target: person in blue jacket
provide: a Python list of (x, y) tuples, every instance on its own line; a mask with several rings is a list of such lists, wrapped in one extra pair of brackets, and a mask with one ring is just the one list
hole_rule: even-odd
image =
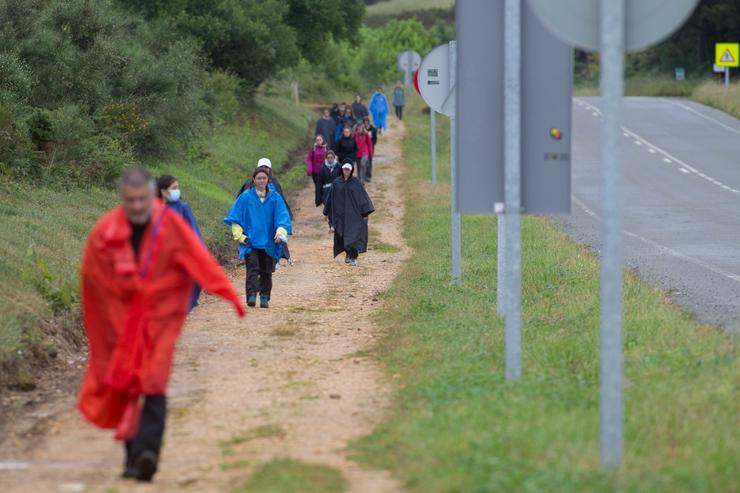
[[(181, 199), (181, 192), (179, 183), (175, 177), (171, 175), (163, 175), (157, 178), (157, 193), (159, 198), (166, 203), (166, 206), (179, 214), (192, 229), (199, 239), (204, 243), (203, 238), (196, 219), (190, 205)], [(201, 290), (200, 285), (194, 284), (189, 304), (189, 312), (197, 306)]]
[(389, 103), (381, 87), (378, 87), (371, 97), (369, 109), (373, 116), (373, 123), (380, 133), (388, 127), (386, 122), (389, 109)]
[(252, 185), (239, 195), (224, 219), (224, 223), (231, 226), (233, 237), (239, 244), (239, 258), (245, 260), (246, 268), (246, 293), (248, 306), (254, 307), (259, 293), (261, 308), (268, 308), (271, 295), (274, 264), (281, 258), (283, 246), (287, 244), (289, 236), (292, 232), (291, 218), (284, 200), (276, 190), (268, 185), (270, 179), (269, 170), (265, 167), (258, 167), (252, 175)]

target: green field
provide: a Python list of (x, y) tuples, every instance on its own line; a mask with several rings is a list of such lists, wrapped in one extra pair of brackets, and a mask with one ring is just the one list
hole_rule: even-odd
[[(47, 333), (60, 331), (58, 324), (41, 328), (40, 321), (53, 318), (55, 309), (63, 320), (71, 301), (73, 310), (77, 291), (79, 259), (88, 230), (100, 215), (116, 203), (115, 191), (106, 189), (37, 187), (0, 178), (0, 277), (5, 280), (0, 287), (0, 385), (12, 384), (26, 385), (33, 381), (32, 365), (58, 349), (57, 345), (70, 341), (69, 332), (79, 331), (79, 325), (73, 320), (64, 327), (66, 334)], [(261, 156), (270, 156), (285, 188), (296, 190), (304, 183), (305, 171), (299, 166), (289, 172), (281, 172), (281, 166), (295, 164), (288, 161), (290, 151), (300, 144), (307, 143), (307, 129), (316, 114), (309, 106), (296, 106), (287, 99), (258, 98), (256, 109), (241, 116), (243, 123), (218, 129), (212, 136), (190, 143), (188, 152), (181, 160), (147, 164), (154, 174), (169, 173), (179, 178), (185, 200), (191, 204), (210, 248), (221, 259), (233, 258), (233, 248), (222, 220), (240, 185)]]
[(386, 1), (381, 1), (372, 5), (368, 6), (366, 12), (368, 17), (381, 16), (392, 16), (399, 15), (405, 12), (412, 11), (417, 11), (433, 9), (451, 9), (454, 5), (454, 0), (390, 0)]
[[(599, 465), (598, 418), (599, 272), (597, 259), (587, 249), (573, 243), (545, 219), (528, 217), (523, 222), (523, 379), (510, 385), (503, 379), (503, 323), (496, 315), (496, 220), (492, 217), (463, 217), (463, 284), (459, 288), (450, 284), (449, 199), (447, 181), (433, 188), (429, 181), (428, 116), (422, 115), (416, 99), (407, 112), (408, 137), (405, 142), (407, 207), (406, 238), (416, 252), (389, 292), (384, 295), (385, 309), (377, 320), (387, 331), (377, 351), (398, 388), (392, 413), (374, 432), (354, 445), (355, 456), (374, 468), (388, 468), (413, 492), (571, 492), (575, 491), (714, 492), (740, 491), (737, 460), (740, 455), (740, 362), (737, 337), (695, 323), (691, 316), (669, 303), (665, 295), (628, 274), (625, 283), (625, 456), (623, 466), (613, 474), (601, 473)], [(448, 130), (445, 118), (439, 118), (440, 176), (448, 176)]]

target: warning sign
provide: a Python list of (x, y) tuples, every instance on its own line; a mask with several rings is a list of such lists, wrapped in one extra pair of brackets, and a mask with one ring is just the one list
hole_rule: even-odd
[(740, 44), (736, 43), (717, 43), (715, 47), (715, 65), (723, 67), (740, 67)]

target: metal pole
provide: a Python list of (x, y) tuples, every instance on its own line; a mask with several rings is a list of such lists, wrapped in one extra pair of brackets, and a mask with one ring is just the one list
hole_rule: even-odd
[(600, 410), (601, 465), (604, 470), (613, 470), (621, 464), (623, 444), (623, 401), (622, 374), (623, 370), (622, 339), (622, 227), (621, 208), (622, 110), (624, 63), (625, 14), (625, 0), (601, 0), (601, 95), (604, 112), (601, 153), (603, 198), (602, 207), (602, 227), (601, 286)]
[(504, 273), (505, 269), (505, 214), (499, 213), (497, 216), (497, 295), (496, 302), (497, 314), (501, 316), (505, 316), (505, 277)]
[(725, 67), (725, 87), (728, 88), (729, 88), (730, 80), (730, 67)]
[(410, 51), (406, 51), (405, 53), (406, 59), (407, 64), (406, 62), (405, 78), (404, 83), (405, 87), (409, 87), (411, 82), (411, 77), (410, 75), (411, 71), (412, 59), (412, 55)]
[(431, 155), (432, 177), (432, 183), (435, 184), (437, 183), (437, 171), (436, 148), (436, 113), (434, 109), (430, 108), (430, 115), (431, 137)]
[[(454, 284), (459, 284), (461, 280), (461, 219), (460, 214), (456, 212), (456, 117), (454, 113), (450, 117), (450, 139), (451, 195), (451, 222), (452, 244), (452, 280)], [(457, 54), (455, 41), (449, 41), (449, 57), (450, 87), (455, 87), (456, 77), (456, 64)]]
[(520, 228), (521, 190), (520, 166), (521, 148), (521, 0), (505, 0), (505, 63), (504, 67), (505, 97), (505, 131), (504, 135), (505, 175), (505, 211), (506, 217), (505, 250), (506, 254), (505, 267), (506, 297), (505, 316), (505, 363), (507, 380), (513, 381), (521, 379), (521, 233)]

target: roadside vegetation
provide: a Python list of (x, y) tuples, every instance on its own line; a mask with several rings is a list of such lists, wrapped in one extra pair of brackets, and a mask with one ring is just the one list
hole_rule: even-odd
[(346, 490), (346, 481), (338, 470), (322, 465), (307, 464), (293, 459), (277, 459), (263, 465), (255, 472), (245, 485), (236, 489), (236, 493), (303, 493), (307, 492), (340, 493)]
[[(414, 98), (408, 112), (404, 158), (407, 165), (406, 236), (415, 253), (391, 290), (384, 295), (385, 308), (376, 321), (387, 329), (377, 351), (399, 388), (391, 415), (372, 434), (353, 445), (356, 457), (374, 467), (390, 469), (411, 492), (490, 491), (733, 491), (738, 488), (735, 459), (740, 453), (740, 444), (729, 430), (737, 429), (740, 354), (737, 337), (700, 324), (667, 300), (664, 294), (627, 274), (625, 288), (625, 390), (626, 408), (624, 465), (614, 474), (600, 473), (598, 431), (599, 270), (596, 256), (560, 233), (546, 218), (526, 217), (523, 222), (523, 380), (510, 384), (503, 379), (503, 323), (496, 315), (496, 220), (489, 216), (465, 216), (463, 222), (463, 284), (457, 287), (450, 284), (449, 189), (446, 179), (435, 187), (430, 186), (428, 116), (421, 113), (419, 99)], [(445, 117), (438, 122), (439, 177), (449, 176), (449, 128)]]

